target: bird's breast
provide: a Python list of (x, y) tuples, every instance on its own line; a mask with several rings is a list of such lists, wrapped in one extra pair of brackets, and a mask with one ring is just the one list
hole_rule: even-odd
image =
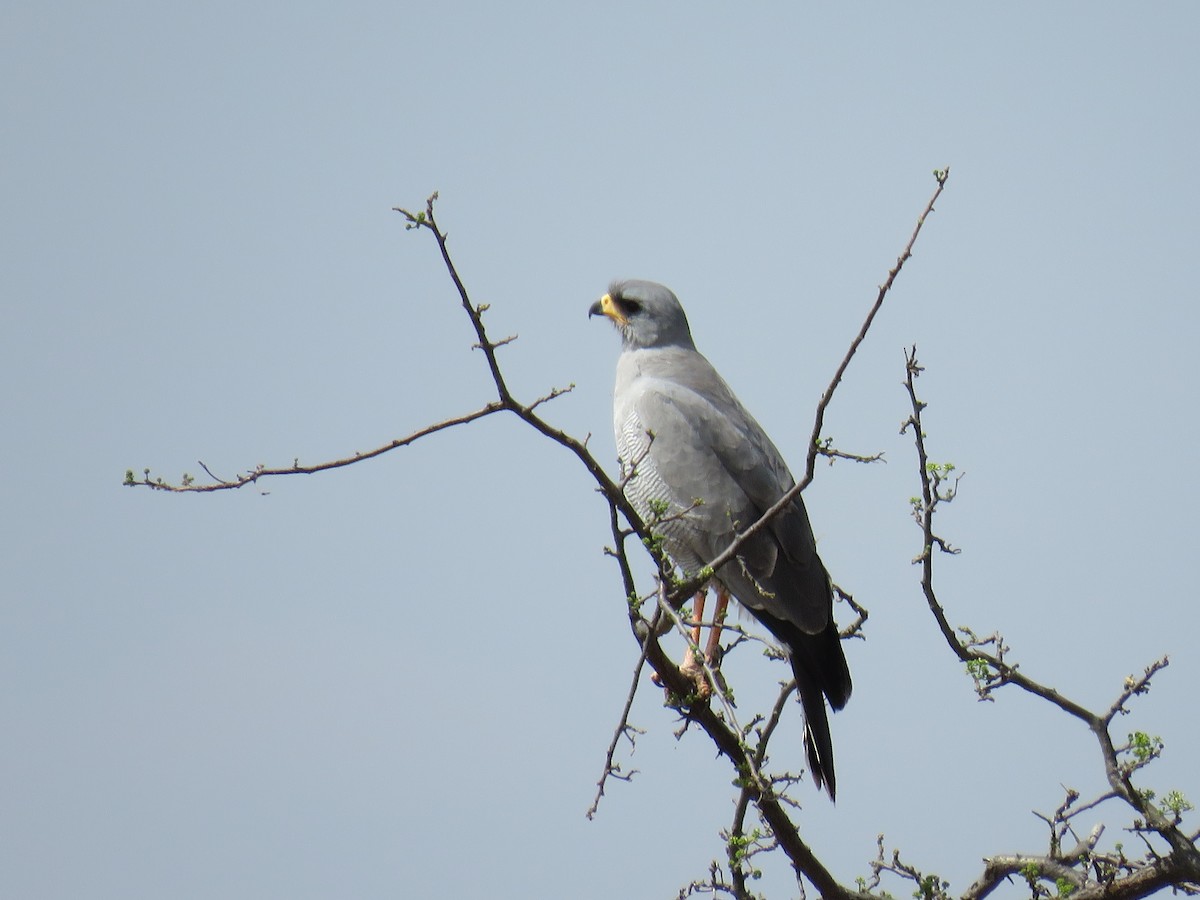
[(696, 526), (688, 509), (680, 506), (674, 492), (658, 470), (651, 452), (652, 436), (632, 409), (615, 422), (616, 440), (627, 497), (651, 531), (662, 536), (667, 554), (686, 574), (695, 574), (706, 562), (696, 551)]

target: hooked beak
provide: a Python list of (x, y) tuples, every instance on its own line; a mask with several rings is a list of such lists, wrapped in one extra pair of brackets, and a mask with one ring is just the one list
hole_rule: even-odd
[(606, 293), (589, 308), (589, 318), (593, 316), (602, 315), (609, 318), (619, 326), (624, 326), (628, 320), (613, 300), (610, 294)]

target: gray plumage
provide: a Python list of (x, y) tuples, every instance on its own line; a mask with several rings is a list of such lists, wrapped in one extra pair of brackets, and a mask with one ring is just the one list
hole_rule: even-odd
[[(660, 520), (654, 530), (662, 535), (666, 552), (687, 577), (696, 574), (795, 484), (779, 451), (704, 356), (696, 350), (682, 305), (667, 287), (648, 281), (617, 282), (589, 312), (608, 316), (622, 333), (623, 349), (618, 361), (614, 397), (614, 429), (623, 469), (634, 472), (626, 487), (627, 496), (645, 521)], [(814, 779), (835, 798), (836, 786), (825, 699), (835, 711), (847, 704), (852, 684), (832, 614), (832, 592), (829, 577), (818, 555), (806, 509), (799, 496), (764, 529), (741, 546), (736, 558), (717, 570), (716, 579), (786, 646), (806, 715), (805, 745)], [(654, 508), (665, 503), (666, 512), (656, 516)]]

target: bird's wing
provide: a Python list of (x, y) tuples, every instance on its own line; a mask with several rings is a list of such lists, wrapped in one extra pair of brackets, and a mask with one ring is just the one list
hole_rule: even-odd
[[(707, 560), (724, 550), (737, 534), (757, 520), (794, 483), (777, 449), (704, 358), (694, 353), (695, 359), (652, 377), (642, 378), (632, 404), (641, 426), (655, 435), (648, 454), (657, 476), (670, 491), (674, 505), (686, 510), (687, 537), (696, 556)], [(782, 511), (768, 528), (748, 540), (739, 551), (739, 563), (730, 563), (719, 575), (739, 600), (753, 608), (766, 609), (810, 632), (821, 630), (829, 622), (830, 606), (827, 577), (817, 555), (811, 529), (802, 503), (798, 501)]]

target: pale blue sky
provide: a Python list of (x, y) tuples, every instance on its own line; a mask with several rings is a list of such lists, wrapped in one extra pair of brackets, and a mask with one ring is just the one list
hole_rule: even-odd
[[(1146, 784), (1200, 798), (1195, 599), (1196, 312), (1198, 7), (1179, 4), (771, 4), (198, 4), (52, 2), (9, 6), (0, 33), (3, 403), (0, 645), (0, 895), (23, 898), (670, 897), (718, 856), (733, 797), (727, 767), (697, 735), (677, 742), (654, 689), (639, 695), (637, 781), (612, 786), (596, 822), (584, 818), (636, 657), (607, 543), (607, 513), (578, 462), (508, 419), (489, 419), (360, 466), (232, 494), (175, 497), (121, 488), (125, 468), (224, 473), (363, 450), (491, 399), (486, 371), (428, 235), (406, 233), (392, 205), (419, 206), (433, 189), (462, 274), (497, 334), (521, 334), (501, 356), (523, 397), (576, 382), (545, 414), (612, 458), (608, 403), (617, 338), (585, 311), (615, 276), (661, 279), (681, 295), (698, 342), (798, 468), (817, 399), (934, 186), (931, 169), (951, 165), (950, 185), (826, 421), (843, 449), (887, 453), (887, 466), (821, 468), (807, 500), (828, 568), (872, 611), (868, 641), (848, 647), (856, 695), (833, 721), (840, 784), (836, 808), (805, 784), (802, 833), (842, 879), (864, 874), (878, 832), (963, 890), (986, 853), (1041, 850), (1045, 828), (1028, 810), (1053, 810), (1065, 783), (1086, 792), (1100, 786), (1099, 758), (1082, 726), (1012, 692), (984, 706), (932, 628), (909, 561), (919, 548), (906, 499), (917, 490), (904, 419), (902, 347), (919, 344), (932, 452), (968, 473), (940, 528), (965, 551), (939, 570), (952, 621), (1004, 631), (1025, 671), (1090, 704), (1109, 704), (1125, 676), (1169, 651), (1173, 662), (1127, 722), (1168, 742)], [(728, 668), (747, 712), (785, 670), (744, 652)], [(798, 709), (775, 741), (776, 762), (802, 764)], [(775, 862), (763, 881), (774, 897), (795, 892), (789, 870)], [(1097, 812), (1116, 840), (1125, 819)]]

